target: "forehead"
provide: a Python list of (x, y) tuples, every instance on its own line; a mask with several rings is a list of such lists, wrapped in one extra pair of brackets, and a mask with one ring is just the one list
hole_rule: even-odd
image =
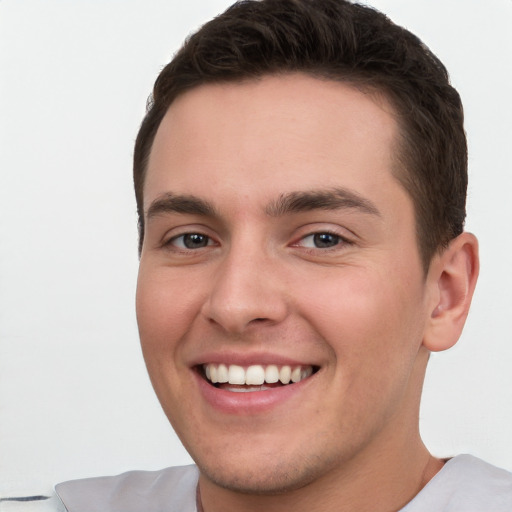
[(347, 84), (314, 78), (303, 74), (289, 74), (282, 76), (271, 76), (245, 82), (205, 85), (189, 91), (176, 99), (169, 109), (156, 134), (149, 161), (144, 191), (146, 208), (158, 195), (166, 192), (204, 194), (220, 200), (230, 195), (241, 201), (249, 198), (267, 202), (270, 196), (290, 191), (300, 185), (300, 189), (342, 186), (370, 196), (391, 182), (398, 186), (392, 175), (394, 142), (398, 132), (391, 107), (383, 98), (364, 93)]

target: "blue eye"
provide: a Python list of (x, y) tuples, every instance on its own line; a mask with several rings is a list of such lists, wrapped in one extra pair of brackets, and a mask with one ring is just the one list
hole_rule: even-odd
[(341, 239), (339, 236), (329, 233), (320, 233), (313, 235), (313, 242), (317, 248), (324, 248), (336, 246), (340, 243)]
[(309, 235), (303, 238), (300, 245), (305, 247), (322, 249), (335, 247), (344, 241), (342, 237), (338, 235), (332, 233), (324, 232), (320, 232)]
[(212, 240), (207, 236), (203, 234), (199, 233), (188, 233), (183, 235), (178, 236), (170, 240), (171, 244), (178, 247), (182, 249), (198, 249), (206, 247), (212, 244)]

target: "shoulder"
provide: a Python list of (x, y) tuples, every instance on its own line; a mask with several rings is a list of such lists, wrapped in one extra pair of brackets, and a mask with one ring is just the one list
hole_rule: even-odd
[(195, 465), (168, 468), (158, 471), (132, 471), (115, 476), (98, 477), (71, 481), (60, 483), (55, 487), (57, 494), (68, 512), (139, 512), (143, 510), (147, 512), (155, 512), (163, 510), (170, 512), (196, 512), (196, 489), (198, 477), (198, 471)]
[(446, 512), (512, 512), (512, 474), (504, 469), (498, 468), (470, 455), (460, 455), (448, 461), (443, 468), (415, 498), (401, 512), (425, 512), (435, 510)]

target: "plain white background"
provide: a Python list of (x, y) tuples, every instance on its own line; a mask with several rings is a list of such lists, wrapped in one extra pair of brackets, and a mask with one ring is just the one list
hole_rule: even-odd
[[(140, 354), (134, 310), (134, 296), (137, 267), (136, 215), (131, 183), (132, 146), (152, 83), (187, 34), (229, 5), (227, 0), (88, 0), (0, 0), (0, 495), (47, 492), (53, 483), (66, 479), (186, 463), (190, 460), (172, 431), (153, 394)], [(512, 470), (512, 348), (511, 203), (512, 175), (510, 151), (512, 132), (510, 86), (512, 79), (512, 0), (373, 0), (368, 3), (386, 12), (393, 20), (417, 33), (445, 62), (465, 104), (470, 152), (470, 183), (467, 228), (480, 236), (482, 265), (481, 276), (470, 318), (459, 344), (450, 351), (432, 356), (420, 417), (423, 438), (434, 453), (443, 457), (467, 451)]]

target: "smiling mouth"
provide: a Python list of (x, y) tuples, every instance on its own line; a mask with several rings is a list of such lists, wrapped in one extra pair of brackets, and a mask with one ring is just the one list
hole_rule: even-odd
[(253, 365), (246, 367), (235, 365), (209, 363), (201, 366), (200, 371), (204, 379), (215, 387), (234, 392), (242, 392), (261, 391), (294, 384), (306, 379), (318, 371), (318, 368), (311, 365), (292, 366), (288, 365)]

